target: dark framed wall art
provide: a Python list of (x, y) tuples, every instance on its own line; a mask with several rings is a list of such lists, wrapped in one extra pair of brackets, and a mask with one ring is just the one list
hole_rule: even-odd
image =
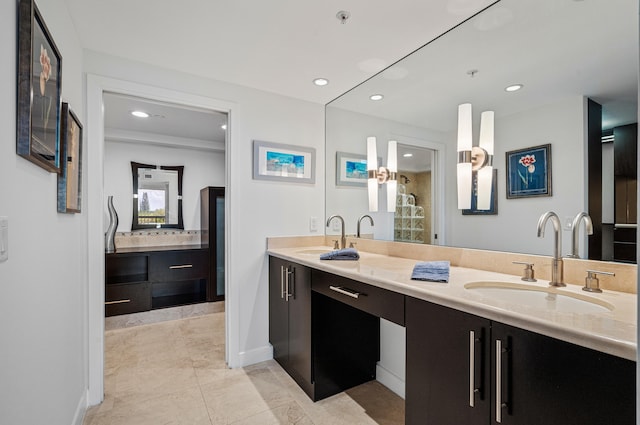
[(67, 213), (81, 213), (82, 168), (82, 151), (83, 129), (82, 125), (67, 103), (62, 103), (61, 130), (61, 148), (62, 156), (60, 173), (58, 175), (58, 195), (57, 202), (58, 212)]
[(59, 173), (61, 165), (60, 144), (61, 84), (61, 56), (49, 31), (33, 0), (18, 0), (18, 36), (17, 105), (17, 154), (31, 161), (48, 171)]
[(551, 161), (551, 144), (547, 144), (528, 148), (506, 152), (507, 182), (507, 190), (506, 195), (507, 199), (548, 196), (552, 196)]

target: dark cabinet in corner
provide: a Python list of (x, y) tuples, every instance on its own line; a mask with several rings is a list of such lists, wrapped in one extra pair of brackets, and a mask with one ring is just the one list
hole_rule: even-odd
[(207, 293), (207, 301), (223, 301), (225, 292), (225, 187), (206, 187), (200, 190), (200, 198), (201, 204), (200, 208), (201, 234), (201, 246), (209, 249), (209, 275)]
[(490, 424), (529, 425), (574, 423), (584, 425), (600, 425), (604, 424), (635, 425), (635, 362), (602, 353), (562, 341), (417, 299), (406, 297), (407, 358), (406, 395), (406, 425), (459, 425)]

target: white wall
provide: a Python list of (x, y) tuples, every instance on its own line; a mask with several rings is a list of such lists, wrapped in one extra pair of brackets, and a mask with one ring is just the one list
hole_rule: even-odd
[[(3, 1), (0, 5), (0, 37), (4, 59), (0, 63), (0, 91), (3, 95), (0, 107), (0, 215), (9, 217), (9, 260), (0, 264), (0, 423), (32, 425), (41, 424), (78, 424), (85, 405), (87, 381), (86, 345), (86, 239), (87, 219), (84, 211), (80, 214), (57, 214), (56, 209), (56, 176), (16, 155), (16, 1)], [(84, 107), (82, 78), (82, 51), (64, 0), (38, 0), (38, 6), (62, 56), (62, 95), (83, 123)]]
[[(235, 105), (230, 130), (231, 137), (227, 152), (227, 199), (229, 207), (227, 234), (229, 244), (227, 273), (229, 281), (227, 304), (229, 331), (233, 336), (228, 347), (231, 365), (238, 366), (271, 358), (271, 350), (268, 341), (268, 265), (265, 249), (267, 236), (309, 234), (309, 216), (324, 217), (324, 106), (255, 90), (107, 56), (85, 50), (85, 71), (89, 73), (230, 102)], [(316, 148), (316, 184), (283, 183), (252, 180), (252, 142), (255, 139)]]
[(114, 206), (118, 214), (119, 221), (118, 232), (127, 232), (131, 230), (132, 210), (132, 188), (131, 161), (149, 164), (171, 166), (184, 166), (183, 183), (183, 218), (185, 230), (200, 230), (200, 189), (209, 186), (225, 186), (225, 160), (224, 153), (218, 152), (160, 146), (128, 142), (107, 141), (105, 145), (104, 178), (104, 185), (105, 195), (114, 195)]
[[(556, 103), (522, 113), (496, 117), (494, 167), (498, 169), (498, 215), (476, 216), (463, 216), (457, 208), (455, 195), (447, 198), (447, 223), (448, 245), (545, 255), (553, 255), (553, 227), (549, 223), (544, 238), (537, 238), (537, 223), (540, 215), (549, 210), (556, 211), (564, 225), (567, 218), (572, 219), (578, 212), (587, 211), (586, 170), (585, 105), (583, 97), (572, 97)], [(505, 152), (540, 145), (551, 143), (552, 173), (552, 197), (506, 199), (506, 175)], [(455, 167), (447, 167), (448, 174), (446, 194), (456, 194)], [(571, 231), (563, 230), (563, 254), (569, 253), (571, 248)], [(451, 150), (446, 164), (456, 164), (455, 151)], [(584, 258), (585, 249), (583, 244), (580, 253)]]

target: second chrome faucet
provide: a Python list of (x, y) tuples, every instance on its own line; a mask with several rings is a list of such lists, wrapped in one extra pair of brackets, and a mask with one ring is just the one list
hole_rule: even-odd
[(562, 287), (567, 285), (563, 281), (563, 271), (562, 248), (561, 244), (562, 240), (561, 230), (562, 231), (561, 221), (555, 212), (550, 211), (543, 214), (540, 218), (537, 225), (537, 237), (544, 237), (545, 226), (550, 219), (554, 229), (554, 240), (555, 244), (554, 251), (554, 255), (552, 265), (552, 277), (549, 286)]

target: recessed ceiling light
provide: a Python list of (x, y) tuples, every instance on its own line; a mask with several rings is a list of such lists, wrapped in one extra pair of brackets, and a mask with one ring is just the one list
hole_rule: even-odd
[(514, 92), (519, 90), (523, 88), (523, 85), (521, 84), (514, 84), (516, 85), (511, 85), (505, 88), (505, 91), (510, 92)]
[(378, 101), (383, 99), (385, 97), (381, 94), (374, 94), (370, 96), (370, 99), (374, 101)]
[(411, 153), (406, 153), (402, 155), (404, 156), (402, 157), (409, 158), (413, 156), (413, 154)]
[(134, 111), (132, 111), (131, 114), (132, 115), (139, 118), (148, 118), (150, 115), (147, 113), (142, 111), (136, 110)]
[(228, 125), (225, 124), (221, 125), (221, 128), (224, 130), (228, 129), (227, 128), (227, 126)]
[(317, 78), (313, 80), (313, 83), (318, 86), (324, 86), (328, 84), (329, 82), (330, 81), (324, 78)]

